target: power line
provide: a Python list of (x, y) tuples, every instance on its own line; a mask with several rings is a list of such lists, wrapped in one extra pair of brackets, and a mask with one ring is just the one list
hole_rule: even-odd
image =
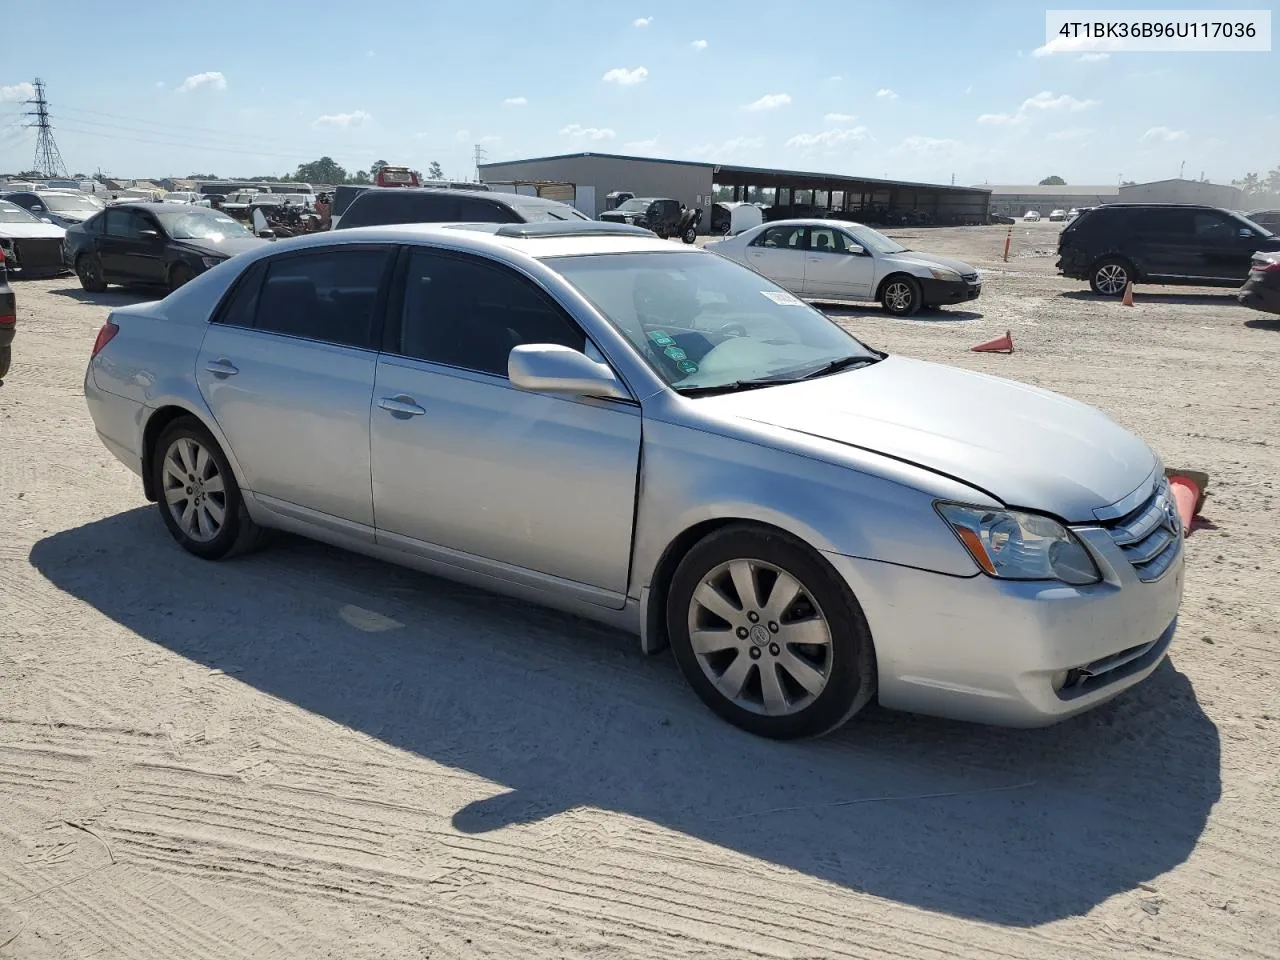
[(35, 152), (34, 169), (49, 177), (67, 177), (68, 173), (53, 135), (47, 100), (45, 96), (43, 81), (37, 77), (34, 81), (35, 96), (25, 102), (36, 108), (25, 115), (35, 117), (35, 122), (27, 125), (38, 130)]

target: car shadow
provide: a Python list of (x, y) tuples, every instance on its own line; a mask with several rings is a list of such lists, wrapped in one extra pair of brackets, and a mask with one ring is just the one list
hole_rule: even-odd
[(112, 307), (125, 306), (164, 299), (168, 292), (162, 288), (145, 288), (141, 287), (119, 288), (112, 288), (100, 293), (86, 291), (79, 287), (68, 286), (63, 288), (53, 289), (50, 293), (87, 304)]
[(908, 317), (896, 317), (889, 314), (877, 305), (861, 305), (835, 301), (814, 301), (813, 305), (833, 319), (848, 319), (867, 317), (898, 322), (969, 323), (983, 319), (984, 315), (973, 311), (947, 307), (923, 308), (915, 314)]
[(1244, 321), (1244, 326), (1254, 329), (1260, 329), (1274, 331), (1280, 331), (1280, 315), (1261, 313)]
[(1220, 792), (1220, 739), (1186, 677), (1166, 662), (1146, 683), (1090, 714), (1044, 730), (1010, 731), (890, 713), (873, 707), (838, 733), (818, 741), (779, 743), (753, 737), (720, 722), (696, 701), (668, 656), (644, 657), (633, 638), (568, 617), (290, 536), (240, 561), (213, 565), (186, 555), (171, 541), (151, 508), (140, 508), (51, 535), (34, 545), (29, 560), (49, 582), (151, 642), (387, 744), (501, 784), (504, 791), (453, 812), (454, 828), (474, 834), (545, 819), (584, 805), (634, 816), (713, 844), (848, 888), (925, 909), (1012, 926), (1029, 926), (1083, 913), (1176, 867), (1193, 851)]
[[(1229, 301), (1235, 303), (1235, 289), (1226, 289), (1220, 294), (1196, 293), (1171, 293), (1149, 292), (1145, 287), (1135, 286), (1134, 291), (1135, 302), (1190, 305), (1213, 305), (1220, 306)], [(1119, 297), (1109, 297), (1096, 294), (1089, 290), (1072, 290), (1061, 292), (1057, 295), (1063, 299), (1119, 303)]]

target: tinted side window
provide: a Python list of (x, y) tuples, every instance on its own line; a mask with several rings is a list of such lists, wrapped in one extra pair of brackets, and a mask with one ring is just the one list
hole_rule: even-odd
[(105, 220), (105, 213), (99, 213), (84, 221), (81, 228), (84, 232), (97, 235), (103, 232)]
[(520, 218), (506, 206), (496, 202), (467, 197), (458, 199), (458, 208), (457, 219), (464, 222), (486, 222), (507, 223), (522, 222)]
[(804, 240), (805, 228), (797, 226), (780, 226), (765, 229), (753, 242), (752, 246), (798, 250), (804, 248)]
[(1214, 211), (1197, 211), (1192, 214), (1192, 228), (1197, 238), (1210, 242), (1223, 242), (1235, 239), (1238, 230), (1241, 225)]
[(1192, 233), (1191, 218), (1186, 211), (1174, 208), (1161, 209), (1153, 208), (1133, 212), (1133, 231), (1145, 234), (1157, 234), (1164, 238), (1189, 237)]
[(392, 254), (386, 248), (328, 250), (269, 261), (257, 304), (255, 326), (260, 329), (283, 334), (362, 348), (373, 348), (376, 342), (375, 323), (380, 290)]
[(341, 225), (345, 227), (415, 223), (446, 222), (458, 219), (457, 210), (457, 198), (445, 195), (413, 194), (396, 190), (369, 191), (357, 198), (343, 218)]
[(586, 337), (544, 292), (506, 267), (476, 259), (444, 255), (419, 248), (410, 254), (398, 351), (403, 356), (506, 377), (509, 351), (520, 344), (553, 343), (583, 351)]
[(106, 230), (108, 235), (129, 239), (137, 239), (145, 225), (141, 217), (132, 211), (113, 209), (105, 212)]
[(250, 267), (237, 281), (230, 294), (222, 303), (212, 322), (233, 326), (249, 328), (254, 326), (257, 307), (262, 284), (262, 279), (267, 269), (259, 262)]

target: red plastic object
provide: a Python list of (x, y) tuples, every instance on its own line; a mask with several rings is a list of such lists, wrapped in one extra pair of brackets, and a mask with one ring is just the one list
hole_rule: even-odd
[(1170, 486), (1180, 517), (1185, 535), (1190, 534), (1192, 522), (1201, 493), (1199, 486), (1190, 478), (1180, 475), (1174, 475), (1169, 478)]
[(1014, 349), (1010, 331), (1006, 331), (1005, 334), (992, 340), (978, 344), (970, 349), (974, 352), (985, 352), (1012, 353)]

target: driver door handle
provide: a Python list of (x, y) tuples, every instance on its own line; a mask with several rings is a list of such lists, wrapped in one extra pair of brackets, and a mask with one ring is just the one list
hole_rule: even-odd
[(217, 376), (223, 378), (237, 374), (239, 372), (237, 367), (228, 359), (224, 357), (206, 363), (205, 369)]
[(377, 403), (380, 408), (389, 412), (394, 416), (400, 419), (406, 419), (412, 416), (420, 416), (425, 414), (425, 409), (417, 404), (412, 397), (405, 395), (399, 395), (395, 397), (381, 397)]

